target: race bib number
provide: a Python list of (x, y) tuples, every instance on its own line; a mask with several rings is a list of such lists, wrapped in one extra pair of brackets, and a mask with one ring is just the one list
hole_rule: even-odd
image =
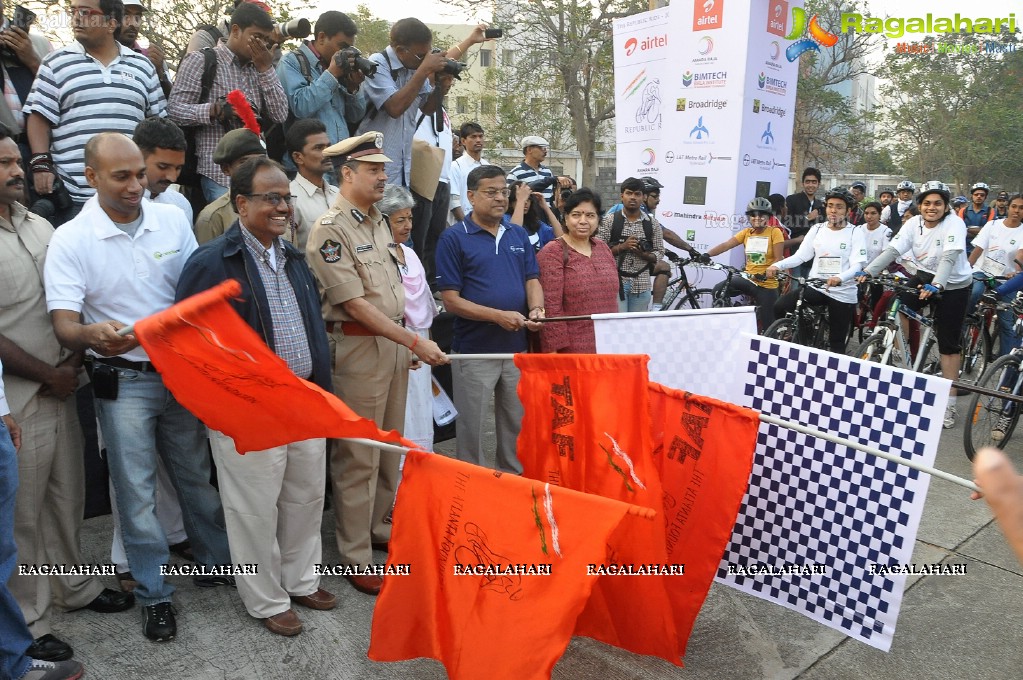
[(823, 277), (826, 276), (828, 277), (837, 275), (841, 273), (841, 257), (834, 256), (832, 257), (818, 257), (818, 274)]
[(759, 237), (751, 237), (747, 239), (745, 249), (748, 263), (752, 265), (764, 265), (767, 261), (767, 255), (769, 244), (769, 238), (761, 236)]

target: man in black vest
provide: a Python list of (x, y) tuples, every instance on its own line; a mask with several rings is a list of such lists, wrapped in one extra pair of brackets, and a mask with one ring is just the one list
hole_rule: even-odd
[[(785, 200), (787, 216), (787, 225), (790, 230), (791, 241), (794, 246), (800, 243), (813, 225), (825, 221), (824, 206), (823, 202), (815, 196), (821, 181), (821, 173), (817, 168), (808, 167), (802, 172), (801, 181), (804, 190), (788, 196)], [(795, 276), (807, 276), (812, 262), (808, 262), (795, 268), (794, 272)]]
[(621, 184), (622, 210), (618, 213), (610, 213), (604, 216), (596, 235), (609, 245), (618, 265), (620, 286), (619, 297), (619, 309), (623, 312), (648, 311), (651, 301), (651, 285), (650, 274), (653, 266), (664, 255), (663, 232), (655, 216), (644, 214), (641, 207), (644, 196), (644, 180), (630, 177)]

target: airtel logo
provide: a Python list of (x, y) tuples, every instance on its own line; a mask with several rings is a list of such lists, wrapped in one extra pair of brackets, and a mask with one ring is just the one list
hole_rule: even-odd
[(625, 44), (624, 48), (626, 56), (631, 56), (635, 51), (638, 45), (638, 42), (636, 38), (630, 38)]

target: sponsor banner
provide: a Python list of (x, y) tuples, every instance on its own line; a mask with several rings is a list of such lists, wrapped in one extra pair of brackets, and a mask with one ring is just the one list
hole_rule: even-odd
[(629, 176), (658, 176), (663, 163), (660, 145), (665, 82), (662, 72), (668, 44), (668, 9), (663, 8), (616, 20), (614, 24), (614, 36), (617, 172), (618, 183)]

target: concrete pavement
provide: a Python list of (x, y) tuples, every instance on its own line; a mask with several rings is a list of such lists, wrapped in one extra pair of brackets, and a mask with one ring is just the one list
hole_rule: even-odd
[[(656, 680), (674, 678), (804, 678), (808, 680), (850, 678), (1023, 678), (1023, 572), (983, 502), (972, 502), (967, 490), (937, 479), (932, 480), (912, 560), (917, 563), (966, 563), (966, 575), (910, 577), (890, 653), (881, 652), (786, 609), (715, 584), (691, 635), (684, 669), (581, 638), (574, 639), (552, 674), (557, 680)], [(429, 659), (381, 665), (366, 658), (374, 599), (355, 591), (340, 577), (325, 577), (323, 586), (339, 595), (339, 607), (328, 613), (296, 609), (307, 627), (299, 637), (286, 640), (266, 631), (258, 620), (250, 619), (233, 588), (199, 589), (184, 577), (176, 578), (179, 637), (170, 643), (154, 644), (142, 637), (139, 609), (107, 616), (91, 612), (58, 613), (53, 620), (54, 632), (73, 646), (89, 677), (117, 680), (188, 678), (198, 680), (272, 679), (349, 679), (382, 678), (429, 680), (447, 678), (442, 665)], [(86, 562), (108, 563), (111, 525), (109, 516), (87, 520), (82, 538)], [(936, 466), (961, 477), (973, 478), (962, 447), (961, 428), (943, 434)], [(332, 513), (328, 510), (323, 521), (324, 562), (337, 562)], [(451, 441), (437, 447), (450, 452)], [(1009, 448), (1023, 449), (1023, 441)]]

